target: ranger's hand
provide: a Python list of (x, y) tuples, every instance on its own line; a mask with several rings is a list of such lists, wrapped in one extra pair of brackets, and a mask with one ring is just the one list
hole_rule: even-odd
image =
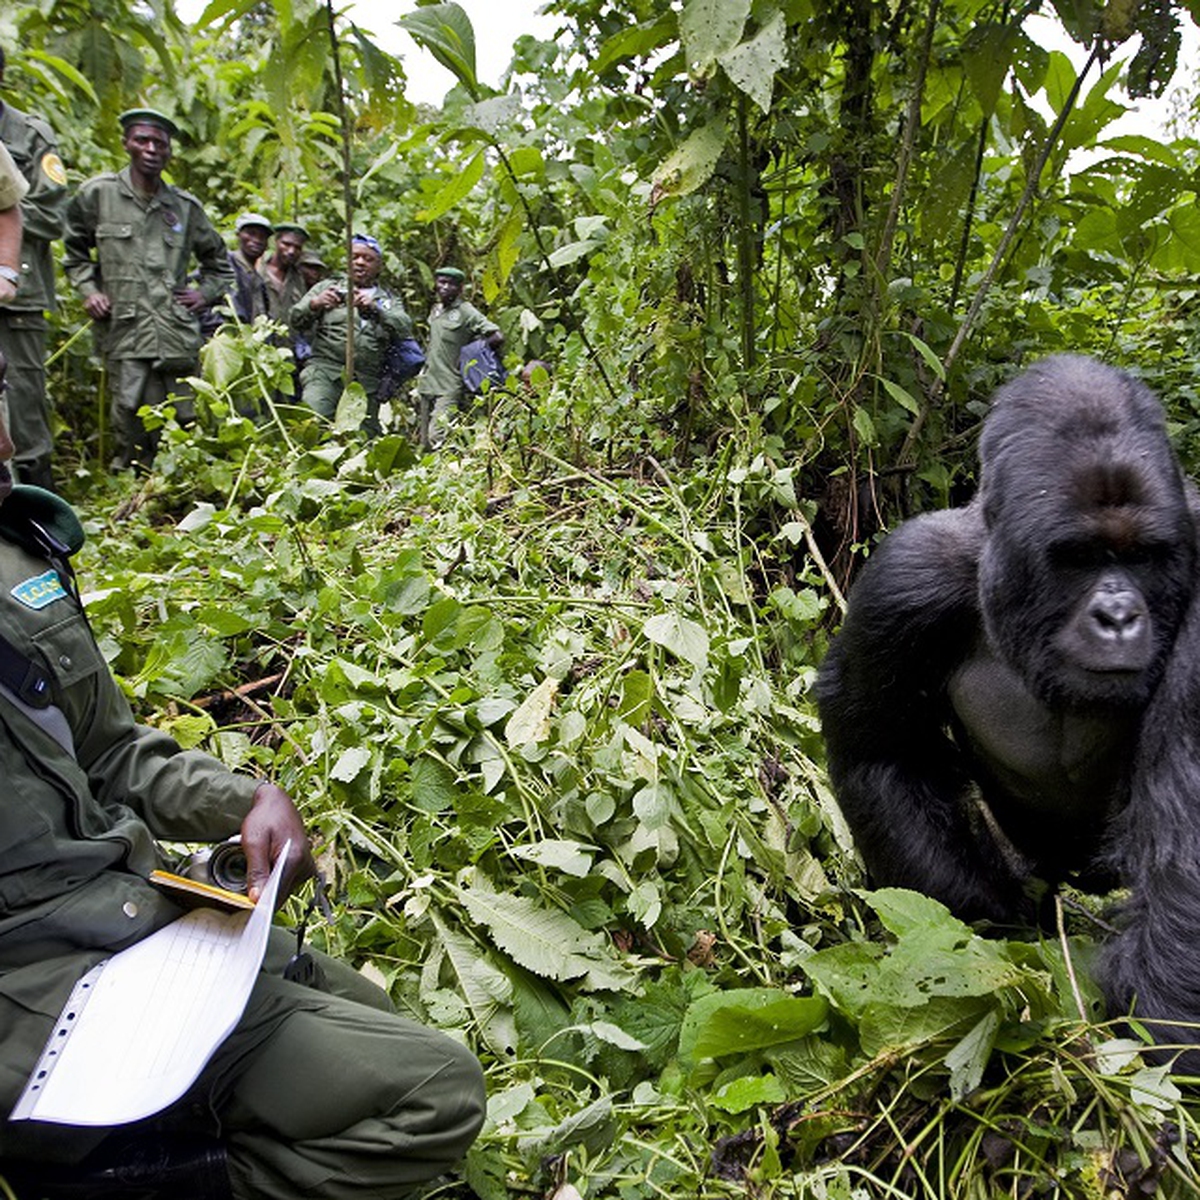
[(305, 827), (293, 802), (287, 793), (273, 783), (263, 782), (256, 788), (252, 805), (241, 826), (241, 843), (246, 856), (248, 893), (251, 899), (257, 901), (274, 863), (289, 838), (291, 845), (281, 882), (278, 898), (280, 905), (296, 884), (312, 876), (315, 871)]
[(180, 288), (175, 290), (174, 295), (175, 301), (190, 312), (196, 314), (208, 307), (208, 301), (200, 290), (192, 288)]
[(83, 305), (88, 315), (94, 320), (103, 320), (109, 317), (111, 313), (111, 300), (105, 292), (97, 292), (89, 295), (83, 300)]
[(309, 302), (310, 309), (315, 312), (327, 312), (344, 303), (345, 299), (345, 293), (340, 287), (331, 286), (311, 298)]

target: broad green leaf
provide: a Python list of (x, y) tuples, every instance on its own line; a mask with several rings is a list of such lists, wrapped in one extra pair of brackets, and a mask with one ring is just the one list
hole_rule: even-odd
[(180, 533), (191, 533), (204, 529), (214, 518), (216, 510), (214, 505), (206, 501), (198, 501), (190, 512), (179, 521), (176, 527)]
[(530, 694), (511, 715), (505, 726), (505, 739), (509, 746), (515, 748), (531, 743), (541, 743), (549, 737), (551, 725), (550, 717), (559, 686), (559, 680), (548, 676)]
[(523, 895), (491, 892), (479, 887), (458, 888), (460, 899), (472, 919), (489, 930), (497, 946), (520, 965), (537, 975), (556, 980), (576, 979), (587, 973), (592, 964), (589, 960), (606, 957), (601, 937), (584, 929), (561, 910), (548, 908)]
[(914, 416), (919, 415), (920, 411), (920, 406), (917, 400), (907, 390), (897, 383), (884, 377), (879, 377), (879, 381), (889, 396)]
[(192, 750), (201, 746), (215, 728), (215, 724), (211, 717), (206, 714), (186, 714), (163, 723), (163, 728), (170, 733), (184, 750)]
[(654, 195), (658, 198), (670, 196), (681, 197), (692, 193), (711, 177), (725, 147), (727, 134), (724, 120), (717, 118), (693, 132), (654, 172)]
[(1174, 1111), (1182, 1098), (1182, 1093), (1171, 1077), (1171, 1068), (1169, 1064), (1154, 1067), (1145, 1067), (1135, 1072), (1131, 1079), (1130, 1099), (1135, 1103), (1165, 1112)]
[(622, 681), (622, 688), (617, 710), (617, 715), (632, 725), (641, 725), (649, 716), (654, 697), (654, 688), (651, 676), (646, 671), (634, 670), (627, 673)]
[(226, 637), (236, 636), (256, 627), (256, 624), (241, 613), (230, 608), (216, 605), (203, 605), (196, 613), (197, 621), (219, 636)]
[(964, 40), (962, 51), (962, 64), (972, 91), (979, 103), (985, 117), (990, 117), (994, 112), (1020, 38), (1020, 27), (1016, 22), (1006, 24), (982, 23), (975, 25)]
[(745, 1112), (760, 1105), (777, 1105), (787, 1099), (787, 1092), (778, 1077), (772, 1074), (743, 1076), (723, 1086), (707, 1098), (707, 1102), (719, 1110), (732, 1114)]
[(648, 929), (653, 928), (662, 912), (662, 894), (657, 884), (652, 879), (645, 879), (638, 883), (631, 892), (627, 901), (630, 914), (643, 926)]
[(928, 344), (920, 338), (906, 330), (900, 330), (900, 335), (906, 338), (919, 353), (926, 363), (939, 379), (945, 380), (945, 372), (944, 367), (940, 359)]
[(1173, 147), (1150, 137), (1132, 134), (1125, 134), (1106, 139), (1103, 144), (1105, 148), (1125, 154), (1136, 155), (1170, 168), (1177, 168), (1181, 166), (1179, 155)]
[(765, 113), (769, 112), (775, 77), (787, 61), (787, 35), (785, 19), (781, 12), (777, 12), (753, 38), (719, 55), (719, 62), (731, 81)]
[(966, 1036), (947, 1053), (945, 1062), (950, 1071), (950, 1084), (952, 1100), (960, 1101), (979, 1086), (983, 1073), (991, 1054), (1000, 1024), (1000, 1013), (994, 1010), (985, 1014)]
[(476, 46), (472, 23), (463, 8), (457, 3), (448, 2), (421, 7), (400, 16), (396, 23), (433, 55), (438, 62), (452, 72), (472, 97), (478, 96), (479, 86), (476, 71)]
[(920, 1005), (914, 1006), (896, 1004), (874, 1003), (867, 1006), (858, 1021), (858, 1033), (863, 1052), (869, 1056), (888, 1053), (905, 1053), (933, 1041), (960, 1040), (992, 1010), (992, 1001), (983, 997), (937, 997)]
[(333, 424), (333, 431), (339, 434), (356, 432), (361, 428), (368, 411), (368, 399), (361, 383), (354, 381), (346, 387), (339, 401)]
[(948, 909), (938, 901), (922, 893), (907, 888), (883, 888), (862, 893), (886, 928), (898, 938), (916, 934), (927, 935), (947, 947), (962, 945), (973, 936), (970, 927), (952, 915)]
[(241, 345), (234, 338), (219, 332), (204, 345), (201, 352), (203, 377), (218, 388), (226, 389), (231, 387), (241, 374), (244, 368), (244, 357)]
[(198, 28), (206, 28), (226, 18), (233, 20), (243, 17), (260, 4), (260, 0), (211, 0), (201, 14), (196, 23)]
[(699, 669), (703, 669), (707, 664), (709, 645), (708, 634), (701, 625), (673, 610), (666, 613), (657, 614), (647, 619), (643, 626), (643, 632), (650, 641), (667, 649)]
[(540, 149), (533, 146), (517, 146), (508, 155), (509, 164), (514, 174), (520, 178), (528, 177), (536, 180), (542, 178), (545, 173), (545, 160)]
[(347, 783), (352, 782), (370, 764), (371, 754), (369, 748), (362, 746), (353, 746), (342, 751), (329, 773), (330, 778)]
[(599, 248), (601, 243), (589, 240), (571, 242), (556, 248), (549, 256), (550, 265), (556, 269), (568, 265), (585, 257), (593, 251)]
[(517, 1049), (517, 1031), (511, 1008), (513, 989), (511, 981), (501, 969), (491, 962), (475, 943), (449, 927), (435, 912), (432, 917), (439, 941), (459, 981), (460, 987), (475, 1018), (477, 1027), (492, 1052), (509, 1056)]
[(719, 57), (734, 48), (740, 40), (751, 6), (751, 0), (687, 0), (679, 17), (679, 27), (690, 74), (697, 78), (709, 74)]
[(856, 406), (853, 415), (853, 424), (855, 431), (859, 438), (865, 445), (874, 447), (877, 443), (878, 438), (874, 424), (868, 411), (863, 406)]
[(595, 849), (578, 842), (562, 839), (545, 839), (538, 842), (510, 847), (509, 852), (513, 857), (533, 862), (562, 871), (566, 874), (581, 878), (586, 877), (591, 869)]
[(541, 1162), (551, 1155), (559, 1155), (574, 1145), (583, 1146), (587, 1154), (596, 1156), (612, 1147), (616, 1134), (616, 1125), (613, 1115), (612, 1097), (605, 1095), (584, 1107), (568, 1115), (550, 1130), (523, 1144), (522, 1151), (528, 1162)]
[(66, 60), (56, 55), (37, 49), (25, 49), (27, 61), (31, 60), (42, 64), (67, 80), (94, 104), (98, 106), (100, 102), (90, 80)]
[(511, 93), (479, 101), (470, 107), (464, 115), (464, 125), (481, 130), (494, 140), (498, 140), (501, 133), (511, 133), (522, 112), (520, 96), (516, 94)]
[(411, 765), (411, 786), (414, 805), (423, 812), (434, 813), (452, 809), (458, 795), (454, 772), (438, 759), (430, 755), (423, 755)]
[(632, 58), (644, 57), (668, 44), (674, 37), (677, 27), (676, 14), (667, 10), (649, 22), (626, 27), (607, 39), (601, 46), (599, 52), (589, 65), (590, 72), (597, 77), (606, 72), (614, 65)]
[(1118, 1076), (1140, 1060), (1141, 1053), (1147, 1048), (1141, 1043), (1130, 1038), (1111, 1038), (1096, 1046), (1094, 1054), (1097, 1069), (1102, 1074), (1108, 1076)]
[(798, 997), (774, 988), (741, 988), (717, 992), (701, 997), (689, 1006), (680, 1031), (680, 1056), (694, 1064), (703, 1059), (745, 1054), (790, 1042), (805, 1036), (820, 1027), (826, 1019), (828, 1007), (824, 1000), (816, 996)]
[(591, 1033), (601, 1040), (626, 1051), (639, 1052), (646, 1049), (646, 1044), (629, 1034), (612, 1022), (599, 1020), (591, 1023), (588, 1028)]
[(441, 188), (427, 207), (418, 211), (416, 215), (418, 219), (427, 223), (438, 219), (466, 198), (482, 178), (485, 164), (485, 152), (481, 148), (459, 172), (455, 173), (445, 185)]

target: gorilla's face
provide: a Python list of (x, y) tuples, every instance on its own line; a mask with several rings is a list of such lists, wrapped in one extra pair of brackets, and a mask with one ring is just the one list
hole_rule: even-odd
[(983, 496), (987, 535), (980, 563), (980, 600), (986, 633), (1003, 659), (1016, 668), (1033, 692), (1048, 704), (1079, 709), (1127, 709), (1145, 706), (1158, 682), (1193, 590), (1195, 531), (1181, 475), (1168, 442), (1157, 403), (1146, 409), (1140, 386), (1114, 394), (1110, 375), (1105, 389), (1089, 396), (1086, 410), (1073, 404), (1070, 424), (1056, 424), (1054, 398), (1001, 393), (985, 439)]

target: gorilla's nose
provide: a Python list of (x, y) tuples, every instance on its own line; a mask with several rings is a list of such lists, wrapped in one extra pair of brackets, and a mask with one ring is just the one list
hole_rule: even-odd
[(1101, 591), (1094, 596), (1089, 612), (1094, 631), (1101, 638), (1118, 642), (1125, 642), (1142, 637), (1146, 627), (1146, 610), (1140, 595), (1131, 591), (1120, 590), (1116, 591)]

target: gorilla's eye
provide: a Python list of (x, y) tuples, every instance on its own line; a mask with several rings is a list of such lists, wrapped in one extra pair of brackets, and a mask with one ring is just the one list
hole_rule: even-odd
[(1050, 547), (1050, 559), (1054, 566), (1069, 570), (1094, 570), (1112, 563), (1116, 557), (1111, 548), (1100, 542), (1092, 540), (1070, 540), (1057, 543)]

